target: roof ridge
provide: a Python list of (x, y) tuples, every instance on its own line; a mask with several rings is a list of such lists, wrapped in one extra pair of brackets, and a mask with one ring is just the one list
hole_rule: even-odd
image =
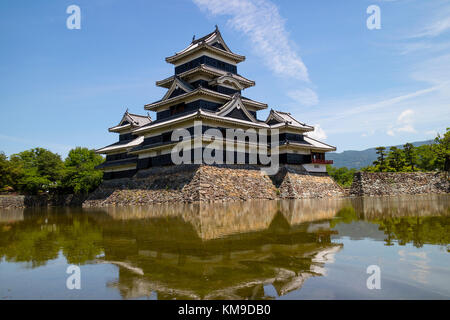
[(281, 111), (272, 109), (273, 111), (279, 113), (286, 114), (291, 116), (291, 113)]
[(192, 44), (196, 44), (202, 42), (217, 32), (217, 30), (213, 30), (215, 31), (211, 32), (208, 34), (197, 39), (193, 38), (195, 39), (190, 43)]
[(335, 148), (337, 147), (328, 144), (319, 140), (315, 139), (311, 137), (306, 134), (305, 135), (306, 137), (310, 139), (325, 145), (331, 147)]
[(141, 117), (146, 118), (149, 116), (147, 115), (141, 115), (132, 113), (128, 113), (129, 115)]

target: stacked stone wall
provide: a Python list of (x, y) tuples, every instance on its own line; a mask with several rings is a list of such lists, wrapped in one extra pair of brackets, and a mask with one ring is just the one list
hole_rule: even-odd
[(438, 194), (449, 193), (450, 189), (450, 185), (447, 173), (423, 172), (400, 172), (396, 173), (392, 172), (379, 172), (375, 173), (363, 172), (359, 172), (355, 174), (350, 192), (351, 195), (360, 196), (406, 195), (429, 194)]
[(49, 194), (42, 195), (0, 195), (0, 208), (10, 209), (13, 208), (39, 207), (54, 206), (81, 206), (84, 201), (86, 200), (87, 196), (83, 195), (75, 195), (71, 194), (67, 195)]
[(341, 197), (345, 195), (344, 191), (331, 177), (326, 174), (315, 174), (306, 172), (302, 166), (286, 166), (281, 169), (281, 173), (279, 173), (277, 179), (276, 177), (277, 182), (281, 182), (279, 187), (280, 193), (280, 198), (285, 199), (314, 198), (337, 197)]
[(88, 207), (124, 205), (142, 205), (154, 203), (173, 202), (186, 202), (203, 201), (207, 202), (222, 201), (231, 201), (257, 199), (304, 198), (336, 197), (343, 196), (343, 191), (327, 174), (315, 175), (308, 174), (302, 166), (283, 166), (275, 177), (271, 177), (261, 171), (260, 166), (240, 165), (225, 165), (219, 166), (197, 165), (180, 165), (182, 166), (153, 168), (138, 172), (133, 178), (106, 181), (84, 202), (83, 206)]

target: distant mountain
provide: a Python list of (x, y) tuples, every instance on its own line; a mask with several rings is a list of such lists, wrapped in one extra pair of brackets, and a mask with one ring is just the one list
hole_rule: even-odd
[[(369, 148), (369, 149), (358, 151), (348, 150), (350, 151), (344, 151), (340, 153), (327, 153), (326, 158), (334, 161), (334, 167), (343, 167), (360, 169), (361, 168), (372, 164), (377, 158), (376, 149), (374, 148)], [(417, 147), (425, 144), (429, 144), (433, 143), (433, 140), (414, 142), (412, 144)], [(404, 146), (399, 145), (395, 147), (401, 148)], [(386, 147), (387, 151), (389, 150), (389, 147)]]

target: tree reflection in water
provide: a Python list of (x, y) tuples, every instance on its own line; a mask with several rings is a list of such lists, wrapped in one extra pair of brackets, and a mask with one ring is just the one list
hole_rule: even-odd
[[(159, 299), (272, 299), (265, 288), (272, 285), (278, 296), (300, 289), (307, 278), (326, 275), (326, 263), (332, 263), (335, 255), (343, 246), (332, 240), (346, 235), (344, 225), (362, 221), (364, 226), (376, 225), (382, 233), (386, 245), (413, 243), (417, 247), (427, 244), (449, 245), (449, 196), (397, 197), (395, 198), (369, 198), (232, 202), (211, 204), (198, 203), (190, 204), (164, 204), (147, 207), (114, 207), (98, 209), (72, 209), (62, 208), (6, 211), (0, 214), (0, 258), (13, 262), (25, 262), (32, 268), (42, 266), (62, 253), (69, 264), (109, 263), (118, 266), (119, 274), (117, 281), (108, 283), (108, 287), (117, 288), (124, 298), (136, 298), (156, 293)], [(365, 236), (365, 228), (359, 228), (360, 236)]]

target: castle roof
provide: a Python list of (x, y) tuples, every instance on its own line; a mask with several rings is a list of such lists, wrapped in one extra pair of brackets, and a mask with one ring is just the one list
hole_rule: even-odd
[(226, 71), (210, 66), (202, 64), (194, 68), (186, 71), (175, 76), (171, 76), (165, 79), (158, 81), (156, 81), (156, 85), (165, 88), (169, 88), (176, 77), (183, 79), (188, 78), (197, 74), (203, 73), (208, 74), (215, 77), (219, 77), (227, 75), (235, 79), (245, 88), (247, 88), (255, 85), (255, 81), (246, 78), (238, 74), (230, 73)]
[(156, 121), (150, 124), (140, 128), (135, 129), (132, 133), (138, 134), (142, 134), (145, 132), (150, 131), (154, 129), (162, 127), (171, 126), (174, 124), (182, 122), (196, 118), (200, 118), (211, 119), (220, 121), (225, 122), (246, 125), (252, 127), (265, 128), (270, 129), (269, 125), (262, 121), (243, 120), (221, 115), (218, 113), (200, 109), (194, 111), (188, 112), (182, 115), (168, 119), (160, 122)]
[(216, 54), (224, 56), (236, 62), (236, 63), (241, 62), (245, 60), (245, 56), (239, 55), (232, 52), (226, 44), (222, 37), (220, 31), (216, 25), (216, 29), (212, 32), (196, 40), (194, 38), (191, 43), (191, 44), (184, 49), (176, 53), (172, 56), (166, 58), (167, 63), (175, 63), (182, 58), (202, 50), (209, 51)]
[(305, 130), (306, 131), (313, 131), (315, 127), (307, 125), (304, 123), (302, 123), (297, 120), (289, 113), (278, 111), (271, 109), (270, 113), (266, 121), (266, 123), (272, 122), (273, 121), (277, 123), (275, 125), (274, 123), (271, 127), (275, 128), (280, 126), (287, 125), (287, 126)]
[(128, 129), (140, 127), (148, 124), (152, 122), (150, 115), (142, 115), (132, 114), (128, 112), (128, 110), (127, 109), (118, 125), (115, 126), (108, 129), (111, 132), (121, 132)]
[(170, 98), (171, 95), (175, 90), (180, 89), (184, 91), (186, 93), (188, 93), (194, 90), (194, 87), (193, 87), (188, 83), (179, 78), (180, 77), (175, 76), (169, 89), (160, 101), (164, 101)]
[(254, 116), (249, 112), (245, 106), (242, 101), (241, 96), (239, 93), (235, 93), (230, 101), (224, 104), (223, 106), (219, 108), (218, 112), (216, 114), (219, 116), (226, 116), (230, 114), (233, 110), (241, 110), (245, 117), (246, 117), (252, 122), (256, 123), (258, 122)]
[(119, 151), (128, 149), (136, 146), (142, 143), (145, 137), (141, 136), (134, 139), (120, 141), (107, 146), (96, 150), (97, 153), (107, 153)]
[(312, 138), (306, 135), (303, 136), (304, 140), (305, 141), (289, 141), (285, 144), (283, 145), (288, 145), (294, 147), (304, 148), (313, 150), (329, 152), (330, 151), (336, 151), (336, 147), (327, 144)]
[[(225, 94), (202, 87), (199, 87), (191, 91), (174, 97), (161, 100), (146, 105), (143, 107), (147, 110), (157, 111), (155, 110), (162, 106), (174, 103), (175, 102), (180, 101), (186, 98), (196, 95), (200, 95), (213, 97), (221, 99), (225, 101), (229, 101), (233, 98), (229, 95)], [(242, 97), (242, 102), (247, 105), (259, 109), (263, 109), (267, 108), (267, 104), (256, 101), (246, 98)]]

